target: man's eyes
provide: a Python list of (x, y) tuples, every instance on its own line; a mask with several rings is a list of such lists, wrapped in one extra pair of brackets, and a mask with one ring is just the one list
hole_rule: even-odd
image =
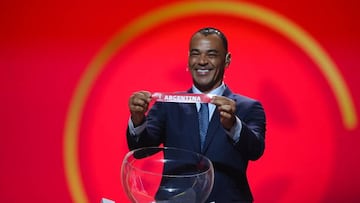
[[(214, 58), (218, 57), (218, 54), (214, 53), (209, 53), (205, 55), (210, 58)], [(199, 56), (202, 54), (198, 53), (194, 52), (195, 53), (190, 53), (190, 56)]]
[(219, 55), (211, 53), (206, 55), (210, 58), (215, 58)]

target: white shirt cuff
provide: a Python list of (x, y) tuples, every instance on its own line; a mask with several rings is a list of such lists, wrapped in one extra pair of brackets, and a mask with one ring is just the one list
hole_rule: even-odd
[(136, 136), (140, 134), (145, 130), (146, 126), (146, 121), (142, 124), (136, 127), (134, 127), (134, 125), (131, 119), (131, 117), (129, 117), (128, 125), (130, 134), (134, 136)]
[(227, 131), (226, 129), (226, 134), (235, 142), (233, 143), (237, 143), (239, 141), (240, 137), (240, 133), (242, 129), (242, 125), (241, 121), (237, 116), (236, 118), (236, 122), (234, 126), (229, 130), (231, 131)]

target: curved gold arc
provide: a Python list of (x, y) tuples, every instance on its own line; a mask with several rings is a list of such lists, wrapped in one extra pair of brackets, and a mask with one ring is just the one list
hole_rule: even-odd
[(142, 16), (135, 20), (109, 41), (92, 61), (89, 65), (74, 92), (67, 115), (65, 123), (64, 140), (64, 160), (66, 177), (73, 200), (81, 203), (89, 202), (82, 183), (77, 151), (78, 143), (78, 135), (82, 112), (86, 100), (89, 92), (96, 78), (107, 61), (120, 49), (127, 43), (138, 36), (145, 31), (156, 25), (178, 18), (193, 14), (214, 13), (245, 18), (249, 19), (266, 26), (280, 33), (289, 39), (305, 52), (317, 65), (328, 82), (336, 98), (341, 114), (343, 123), (346, 129), (354, 129), (357, 125), (357, 120), (355, 108), (346, 84), (336, 66), (332, 60), (315, 40), (306, 32), (294, 23), (284, 17), (272, 11), (254, 4), (243, 2), (229, 2), (214, 1), (210, 2), (185, 2), (177, 3), (161, 7)]

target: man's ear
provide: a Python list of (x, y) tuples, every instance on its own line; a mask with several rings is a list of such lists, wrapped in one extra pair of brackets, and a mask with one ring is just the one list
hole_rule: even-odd
[(225, 67), (229, 66), (229, 65), (231, 61), (231, 54), (229, 51), (226, 55), (225, 60)]

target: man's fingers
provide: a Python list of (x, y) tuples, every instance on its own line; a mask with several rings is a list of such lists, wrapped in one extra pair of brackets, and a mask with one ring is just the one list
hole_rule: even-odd
[(221, 117), (220, 120), (223, 125), (225, 129), (231, 129), (234, 124), (235, 120), (236, 105), (235, 101), (226, 97), (220, 96), (214, 96), (211, 102), (211, 103), (216, 105)]
[(212, 101), (211, 99), (211, 103), (217, 105), (215, 106), (231, 105), (235, 105), (235, 101), (233, 101), (233, 100), (223, 96), (213, 96)]
[(146, 112), (150, 101), (151, 101), (151, 93), (147, 91), (140, 91), (132, 94), (129, 100), (129, 105), (131, 113), (132, 112), (142, 112), (142, 113)]
[(148, 105), (146, 104), (140, 104), (142, 105), (136, 104), (131, 104), (130, 108), (131, 108), (132, 111), (141, 112), (145, 112), (147, 109)]
[(137, 106), (143, 106), (147, 103), (147, 99), (146, 98), (138, 97), (134, 96), (132, 99), (131, 104)]
[(218, 107), (219, 111), (223, 111), (229, 113), (234, 113), (235, 111), (234, 107), (233, 106), (229, 104), (224, 104), (226, 105), (222, 105)]
[(221, 111), (220, 114), (222, 118), (231, 119), (233, 114), (223, 111)]

